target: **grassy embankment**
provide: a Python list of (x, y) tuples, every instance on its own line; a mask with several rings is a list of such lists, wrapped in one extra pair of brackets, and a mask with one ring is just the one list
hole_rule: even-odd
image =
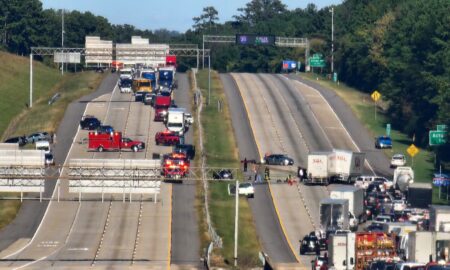
[[(204, 128), (205, 148), (208, 167), (218, 167), (239, 168), (240, 164), (237, 146), (231, 122), (231, 117), (229, 111), (225, 94), (219, 76), (216, 72), (211, 72), (211, 105), (204, 104), (202, 116), (202, 123)], [(224, 246), (216, 255), (215, 265), (220, 266), (226, 266), (230, 267), (233, 263), (234, 251), (234, 224), (235, 204), (234, 197), (228, 195), (227, 187), (227, 183), (221, 182), (210, 182), (210, 210), (212, 222), (217, 230), (218, 234), (222, 237)], [(240, 268), (248, 268), (259, 264), (258, 257), (258, 253), (261, 249), (258, 240), (255, 226), (250, 207), (245, 197), (241, 197), (239, 203), (239, 232), (238, 263)], [(199, 88), (201, 88), (204, 101), (207, 102), (208, 92), (208, 73), (206, 69), (198, 72), (197, 79)], [(218, 100), (223, 101), (223, 110), (219, 113), (217, 105)]]
[[(28, 134), (37, 131), (43, 131), (54, 132), (62, 118), (64, 114), (65, 109), (70, 102), (96, 89), (104, 76), (93, 72), (86, 72), (73, 74), (68, 72), (62, 77), (59, 71), (48, 67), (38, 62), (34, 62), (33, 66), (34, 78), (33, 107), (28, 109), (26, 105), (29, 103), (29, 59), (2, 52), (0, 52), (0, 61), (4, 64), (0, 66), (0, 93), (1, 97), (0, 102), (0, 134), (3, 140), (9, 136)], [(20, 207), (20, 202), (16, 200), (0, 201), (0, 229), (9, 224), (16, 215)], [(47, 104), (48, 100), (56, 93), (60, 93), (61, 97), (52, 105)], [(0, 196), (8, 196), (8, 194), (0, 194)]]
[[(381, 100), (377, 109), (377, 117), (375, 120), (375, 114), (374, 103), (369, 95), (358, 90), (347, 86), (343, 83), (337, 84), (319, 75), (308, 73), (302, 73), (301, 76), (306, 79), (313, 81), (333, 90), (350, 106), (355, 114), (371, 133), (372, 136), (382, 135), (386, 133), (386, 124), (390, 123), (389, 116), (385, 112), (384, 108), (388, 105)], [(406, 150), (413, 142), (413, 139), (399, 130), (398, 127), (392, 126), (391, 135), (393, 142), (393, 149), (389, 149), (383, 150), (390, 159), (393, 154), (401, 153), (407, 156), (408, 161), (407, 166), (413, 166), (415, 174), (415, 181), (418, 182), (430, 183), (434, 169), (434, 154), (427, 149), (419, 148), (420, 152), (412, 160)], [(433, 194), (433, 203), (448, 203), (439, 199), (438, 193), (438, 189), (434, 187)]]

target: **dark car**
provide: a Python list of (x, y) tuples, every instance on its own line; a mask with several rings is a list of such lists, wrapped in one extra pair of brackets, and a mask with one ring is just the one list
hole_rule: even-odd
[(110, 133), (114, 132), (114, 128), (112, 126), (108, 125), (102, 125), (98, 127), (97, 130), (98, 133)]
[(6, 143), (17, 143), (20, 145), (18, 146), (23, 146), (27, 144), (27, 140), (25, 136), (20, 136), (18, 137), (13, 137), (9, 138), (3, 142)]
[(135, 98), (135, 101), (138, 102), (142, 102), (144, 101), (144, 97), (148, 92), (143, 91), (139, 91), (134, 94)]
[(269, 165), (283, 165), (285, 166), (292, 165), (294, 164), (294, 160), (286, 155), (282, 154), (270, 154), (272, 155), (265, 156), (264, 159), (265, 163)]
[(380, 207), (376, 205), (367, 205), (366, 208), (366, 214), (367, 220), (373, 220), (378, 214), (379, 216), (380, 211)]
[(388, 136), (380, 136), (375, 138), (375, 148), (382, 149), (388, 148), (392, 148), (392, 141), (390, 137)]
[(38, 133), (29, 134), (31, 135), (27, 136), (27, 142), (30, 143), (34, 143), (38, 141), (47, 141), (51, 142), (52, 138), (52, 136), (47, 132), (36, 132)]
[(147, 105), (153, 106), (155, 98), (156, 95), (153, 93), (146, 93), (144, 97), (143, 102), (146, 106)]
[(233, 179), (233, 175), (230, 169), (219, 169), (221, 170), (214, 171), (213, 174), (213, 179), (224, 180), (229, 180)]
[(54, 154), (48, 153), (46, 154), (45, 155), (45, 165), (48, 166), (55, 165), (55, 163), (53, 155)]
[(194, 146), (190, 144), (179, 144), (174, 147), (173, 152), (180, 153), (184, 153), (190, 160), (194, 159), (195, 155), (195, 146)]
[(383, 225), (378, 223), (372, 223), (372, 224), (366, 227), (365, 230), (365, 231), (370, 232), (383, 232), (384, 230)]
[(369, 265), (368, 270), (393, 270), (395, 266), (395, 262), (389, 261), (380, 260), (378, 261), (374, 261)]
[(81, 129), (94, 130), (98, 128), (101, 124), (100, 120), (92, 116), (86, 116), (80, 121), (80, 125)]
[(319, 240), (316, 236), (310, 235), (306, 235), (300, 242), (300, 254), (303, 255), (307, 253), (313, 253), (317, 255), (320, 255), (320, 245)]

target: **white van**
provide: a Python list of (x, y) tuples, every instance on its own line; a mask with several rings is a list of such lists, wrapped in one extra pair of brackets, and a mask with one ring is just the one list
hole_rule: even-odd
[(51, 153), (50, 144), (48, 141), (37, 141), (35, 144), (36, 150), (41, 150), (45, 151), (45, 154), (49, 154)]
[(168, 111), (167, 121), (166, 125), (168, 130), (175, 132), (181, 136), (184, 134), (186, 121), (185, 120), (185, 109), (183, 108), (169, 108)]

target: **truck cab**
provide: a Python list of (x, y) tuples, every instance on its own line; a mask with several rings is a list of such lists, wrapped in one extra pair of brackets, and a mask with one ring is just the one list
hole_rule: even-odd
[(157, 95), (155, 98), (154, 106), (155, 110), (154, 122), (155, 121), (165, 121), (163, 120), (167, 117), (168, 111), (172, 101), (171, 96)]

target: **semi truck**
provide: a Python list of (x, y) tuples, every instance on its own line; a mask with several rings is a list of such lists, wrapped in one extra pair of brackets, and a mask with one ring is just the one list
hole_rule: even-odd
[(155, 110), (154, 122), (155, 121), (164, 121), (164, 120), (167, 116), (170, 105), (171, 105), (172, 99), (170, 95), (169, 96), (157, 95), (155, 98), (154, 106)]
[(185, 116), (185, 109), (183, 108), (169, 108), (168, 110), (167, 121), (166, 123), (167, 129), (176, 133), (180, 136), (184, 134), (186, 121)]
[(320, 225), (322, 230), (326, 231), (345, 230), (349, 230), (349, 214), (348, 216), (349, 205), (348, 200), (327, 198), (320, 201), (320, 211), (319, 215), (320, 219)]
[(400, 190), (403, 192), (407, 190), (410, 184), (414, 183), (414, 172), (411, 167), (398, 167), (394, 170), (393, 183), (395, 188)]
[(330, 240), (330, 244), (328, 245), (329, 265), (334, 265), (336, 270), (361, 270), (366, 269), (373, 260), (393, 259), (396, 255), (396, 239), (394, 234), (389, 234), (382, 232), (358, 232), (356, 233), (350, 233), (339, 235), (331, 235)]
[(312, 153), (308, 155), (308, 176), (303, 182), (307, 184), (323, 184), (327, 185), (331, 182), (346, 183), (352, 183), (356, 177), (362, 175), (365, 161), (365, 153), (359, 152), (355, 152), (344, 150), (333, 149), (331, 152), (324, 152)]
[(99, 152), (108, 151), (120, 151), (124, 149), (130, 149), (134, 152), (137, 152), (141, 150), (145, 149), (145, 144), (144, 142), (122, 137), (122, 133), (120, 132), (103, 133), (93, 132), (89, 132), (88, 137), (88, 150), (95, 150)]
[(340, 185), (333, 185), (330, 189), (330, 198), (335, 199), (343, 199), (348, 201), (349, 215), (349, 226), (352, 231), (356, 231), (358, 227), (359, 223), (365, 220), (364, 201), (364, 190), (360, 188), (354, 186)]
[(143, 78), (150, 80), (151, 82), (152, 89), (157, 89), (157, 82), (156, 73), (154, 69), (150, 69), (148, 68), (140, 71), (140, 77)]
[(133, 90), (135, 97), (135, 101), (143, 101), (144, 97), (146, 93), (151, 93), (152, 91), (152, 87), (151, 82), (149, 79), (143, 78), (137, 78), (133, 80), (132, 90)]
[(167, 55), (166, 57), (166, 61), (165, 65), (168, 66), (172, 66), (176, 68), (177, 64), (177, 59), (176, 55)]
[(167, 66), (169, 67), (163, 67), (159, 68), (158, 77), (158, 83), (160, 87), (166, 87), (170, 89), (176, 88), (175, 85), (174, 81), (175, 73), (175, 67), (171, 66)]

